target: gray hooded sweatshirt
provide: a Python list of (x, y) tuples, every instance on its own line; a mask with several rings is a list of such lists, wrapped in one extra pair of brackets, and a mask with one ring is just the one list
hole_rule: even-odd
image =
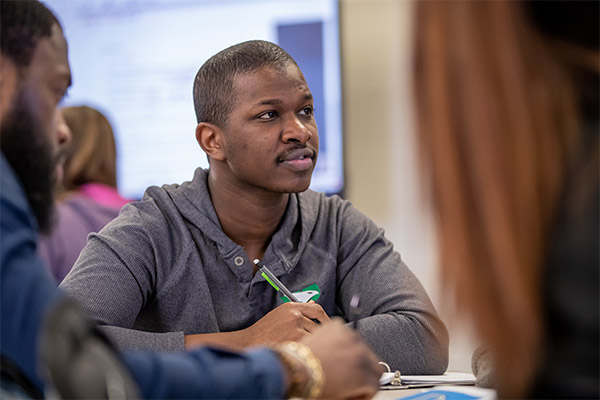
[[(74, 267), (61, 284), (105, 330), (120, 348), (180, 351), (184, 350), (184, 335), (233, 331), (247, 328), (286, 300), (259, 274), (253, 274), (253, 265), (242, 248), (224, 234), (210, 198), (207, 186), (208, 170), (198, 168), (191, 183), (148, 188), (142, 200), (125, 205), (118, 217), (96, 234), (92, 234)], [(446, 371), (448, 360), (448, 334), (423, 287), (376, 225), (348, 201), (308, 190), (290, 196), (286, 212), (265, 253), (262, 261), (290, 291), (294, 292), (302, 301), (315, 300), (329, 316), (347, 316), (353, 294), (360, 295), (361, 320), (358, 326), (359, 333), (380, 359), (404, 374), (440, 374)]]

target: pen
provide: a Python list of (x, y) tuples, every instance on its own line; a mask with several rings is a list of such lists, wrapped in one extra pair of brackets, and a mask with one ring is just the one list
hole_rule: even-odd
[(255, 259), (254, 264), (258, 266), (261, 274), (270, 285), (274, 287), (277, 291), (281, 291), (291, 302), (299, 302), (299, 300), (286, 288), (268, 268), (257, 259)]
[[(283, 285), (271, 271), (263, 264), (256, 258), (253, 263), (258, 266), (262, 276), (264, 277), (266, 281), (278, 291), (282, 292), (290, 301), (298, 303), (300, 302), (296, 296)], [(320, 324), (320, 321), (311, 317), (310, 319), (317, 324)]]

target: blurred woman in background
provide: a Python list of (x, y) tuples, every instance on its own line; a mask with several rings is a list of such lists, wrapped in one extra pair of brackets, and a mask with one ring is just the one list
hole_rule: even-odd
[(423, 165), (430, 175), (440, 239), (443, 282), (448, 282), (459, 309), (469, 311), (479, 335), (492, 354), (494, 386), (501, 397), (599, 398), (599, 152), (598, 104), (600, 59), (599, 52), (598, 2), (590, 2), (430, 1), (417, 3), (415, 84)]
[[(72, 139), (66, 150), (63, 181), (59, 186), (59, 193), (56, 211), (56, 222), (51, 232), (40, 239), (39, 254), (49, 267), (55, 279), (60, 282), (70, 270), (86, 242), (87, 235), (91, 232), (97, 232), (111, 220), (117, 216), (121, 207), (129, 201), (119, 195), (117, 190), (116, 167), (116, 146), (112, 128), (107, 118), (98, 110), (85, 106), (62, 108), (63, 121), (71, 132)], [(64, 129), (59, 125), (58, 129)]]

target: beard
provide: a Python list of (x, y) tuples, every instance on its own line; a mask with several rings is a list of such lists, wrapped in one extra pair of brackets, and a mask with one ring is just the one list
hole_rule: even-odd
[(40, 232), (47, 234), (52, 226), (54, 194), (56, 182), (55, 173), (58, 157), (53, 153), (51, 139), (42, 122), (34, 110), (36, 102), (29, 100), (25, 90), (21, 90), (16, 96), (12, 109), (8, 111), (0, 129), (0, 148), (3, 154), (15, 172), (23, 187), (29, 204), (37, 220)]

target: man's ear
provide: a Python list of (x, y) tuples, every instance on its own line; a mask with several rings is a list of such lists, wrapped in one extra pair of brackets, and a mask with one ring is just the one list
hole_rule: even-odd
[(210, 123), (202, 122), (197, 125), (196, 132), (196, 140), (207, 156), (215, 160), (222, 161), (225, 159), (225, 154), (223, 146), (224, 137), (221, 129), (217, 126)]

